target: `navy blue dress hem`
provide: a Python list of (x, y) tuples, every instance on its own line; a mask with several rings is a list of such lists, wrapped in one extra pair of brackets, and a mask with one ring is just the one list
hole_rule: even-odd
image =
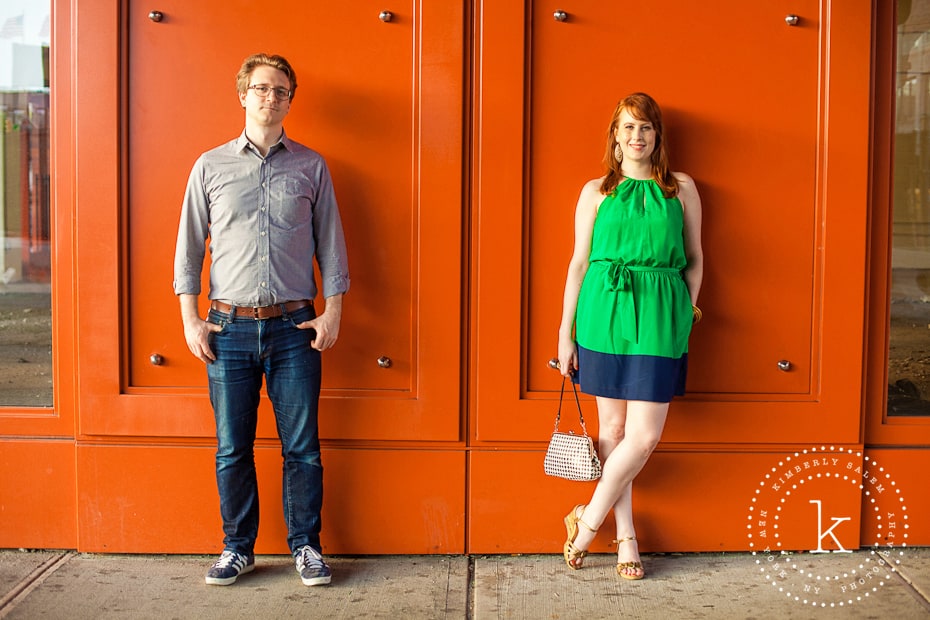
[(616, 399), (666, 403), (671, 402), (674, 396), (684, 396), (687, 373), (687, 352), (680, 358), (673, 358), (645, 355), (621, 355), (596, 352), (577, 345), (579, 364), (579, 370), (572, 379), (580, 385), (581, 392), (591, 395)]

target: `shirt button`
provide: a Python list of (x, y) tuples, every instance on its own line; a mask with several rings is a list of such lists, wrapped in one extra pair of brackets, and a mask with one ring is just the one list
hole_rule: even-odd
[(266, 286), (266, 282), (264, 281), (262, 281), (261, 284), (262, 287), (265, 287)]
[(261, 234), (261, 236), (265, 236), (266, 232), (265, 234), (265, 231), (262, 231)]

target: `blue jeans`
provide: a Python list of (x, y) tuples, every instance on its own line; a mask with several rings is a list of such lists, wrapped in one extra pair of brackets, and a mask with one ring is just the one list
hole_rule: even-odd
[(316, 316), (311, 306), (277, 318), (257, 320), (211, 310), (208, 321), (223, 326), (222, 331), (211, 334), (211, 345), (217, 360), (207, 365), (210, 398), (214, 410), (217, 437), (216, 472), (225, 548), (247, 555), (253, 551), (259, 525), (259, 504), (254, 454), (258, 407), (263, 377), (267, 382), (267, 392), (273, 406), (283, 459), (283, 505), (288, 534), (288, 544), (292, 553), (306, 544), (321, 552), (320, 539), (323, 473), (318, 432), (318, 404), (321, 381), (321, 355), (310, 346), (314, 331), (299, 329), (295, 326)]

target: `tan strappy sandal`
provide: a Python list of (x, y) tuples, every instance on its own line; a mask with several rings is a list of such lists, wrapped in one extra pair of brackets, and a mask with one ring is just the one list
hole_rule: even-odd
[[(645, 575), (643, 566), (640, 561), (628, 561), (626, 562), (618, 562), (616, 569), (618, 575), (627, 580), (641, 580)], [(632, 541), (636, 541), (635, 536), (631, 536), (611, 541), (615, 544), (619, 545), (625, 542)], [(635, 571), (632, 574), (625, 571)]]
[(578, 504), (571, 511), (564, 519), (567, 532), (567, 539), (563, 548), (563, 555), (567, 565), (573, 570), (577, 570), (583, 567), (582, 561), (589, 551), (577, 548), (574, 543), (579, 531), (578, 523), (592, 532), (597, 532), (580, 518), (577, 513), (579, 508), (584, 511), (585, 505)]

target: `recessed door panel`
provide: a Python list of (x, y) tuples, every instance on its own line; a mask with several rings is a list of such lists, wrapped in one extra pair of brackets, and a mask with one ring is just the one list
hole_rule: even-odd
[[(792, 12), (804, 16), (797, 26), (786, 25), (784, 11), (767, 3), (724, 2), (715, 4), (712, 17), (701, 3), (608, 3), (591, 1), (559, 6), (569, 14), (565, 21), (554, 20), (551, 2), (534, 2), (530, 46), (527, 133), (526, 257), (528, 390), (551, 389), (552, 377), (544, 362), (554, 355), (564, 274), (571, 251), (573, 208), (583, 182), (601, 175), (607, 125), (616, 102), (631, 92), (646, 91), (662, 105), (672, 166), (694, 177), (704, 202), (706, 258), (705, 286), (699, 301), (707, 320), (694, 330), (688, 388), (690, 393), (806, 393), (810, 388), (815, 224), (818, 219), (816, 200), (819, 42), (818, 3), (812, 0), (792, 4)], [(791, 360), (796, 372), (779, 371), (778, 360)], [(740, 361), (722, 366), (714, 362), (721, 357)]]
[[(340, 3), (284, 1), (273, 8), (248, 2), (196, 3), (168, 0), (158, 6), (162, 19), (152, 20), (150, 3), (128, 2), (127, 94), (128, 142), (125, 191), (127, 356), (124, 365), (127, 391), (202, 388), (207, 383), (203, 365), (187, 352), (172, 284), (173, 254), (182, 197), (190, 168), (201, 152), (239, 136), (244, 122), (234, 83), (242, 59), (258, 51), (283, 54), (294, 65), (299, 85), (284, 127), (290, 137), (320, 152), (328, 160), (347, 237), (352, 285), (346, 299), (338, 346), (324, 354), (324, 396), (340, 397), (340, 417), (357, 402), (385, 399), (391, 404), (359, 406), (366, 417), (374, 411), (396, 416), (398, 407), (419, 409), (432, 396), (443, 411), (426, 425), (444, 428), (444, 438), (457, 438), (459, 357), (461, 245), (461, 118), (463, 9), (443, 3), (405, 2), (390, 9), (373, 2)], [(358, 420), (323, 422), (334, 433), (377, 438), (380, 432)], [(200, 309), (207, 311), (206, 268)]]
[[(711, 16), (703, 5), (687, 2), (620, 4), (578, 0), (573, 3), (533, 2), (524, 7), (483, 6), (478, 19), (482, 40), (477, 73), (482, 90), (476, 94), (477, 233), (474, 240), (477, 301), (476, 436), (479, 441), (524, 440), (550, 404), (560, 378), (546, 364), (556, 353), (565, 274), (572, 250), (574, 206), (583, 183), (602, 174), (606, 132), (614, 106), (624, 95), (641, 90), (654, 96), (662, 107), (673, 169), (687, 172), (696, 180), (703, 202), (704, 283), (699, 300), (704, 316), (690, 339), (687, 409), (728, 419), (700, 436), (707, 440), (749, 438), (763, 426), (778, 426), (772, 439), (828, 433), (829, 422), (809, 415), (859, 381), (856, 318), (842, 315), (841, 298), (856, 307), (862, 280), (848, 281), (841, 257), (861, 254), (862, 222), (843, 209), (863, 209), (865, 185), (845, 183), (856, 147), (848, 105), (868, 106), (851, 63), (839, 60), (856, 34), (848, 28), (867, 16), (865, 4), (833, 11), (813, 0), (791, 4), (718, 2)], [(693, 428), (673, 425), (666, 438), (695, 441)], [(853, 409), (832, 411), (853, 421)]]

